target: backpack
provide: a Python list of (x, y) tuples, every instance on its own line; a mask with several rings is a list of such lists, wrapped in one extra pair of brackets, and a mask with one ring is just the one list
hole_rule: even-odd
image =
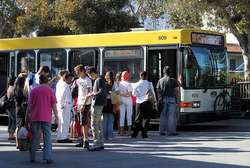
[(34, 73), (30, 73), (28, 77), (29, 82), (29, 86), (33, 85), (34, 81), (35, 75)]

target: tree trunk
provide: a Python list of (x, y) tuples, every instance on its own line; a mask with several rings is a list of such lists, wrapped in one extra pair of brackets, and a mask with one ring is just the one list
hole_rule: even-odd
[(242, 55), (243, 53), (244, 67), (244, 76), (245, 80), (250, 80), (250, 53), (248, 52), (249, 53), (244, 53), (243, 51)]

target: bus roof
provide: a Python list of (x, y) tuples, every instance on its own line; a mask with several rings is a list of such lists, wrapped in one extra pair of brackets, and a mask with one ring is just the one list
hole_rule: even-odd
[(198, 29), (176, 29), (174, 30), (169, 30), (147, 31), (132, 32), (110, 33), (94, 34), (72, 35), (50, 36), (37, 37), (29, 38), (18, 38), (4, 39), (0, 39), (0, 51), (24, 50), (29, 49), (43, 49), (66, 48), (77, 48), (100, 47), (130, 46), (151, 45), (179, 44), (191, 44), (191, 32), (214, 34), (215, 35), (223, 35), (225, 38), (224, 34), (216, 32)]

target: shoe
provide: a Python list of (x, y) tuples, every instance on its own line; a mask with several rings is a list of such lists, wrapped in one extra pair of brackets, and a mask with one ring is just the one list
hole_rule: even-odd
[(84, 145), (82, 145), (84, 149), (85, 148), (89, 148), (89, 142), (88, 141), (84, 141)]
[(68, 139), (64, 139), (60, 140), (57, 140), (57, 143), (72, 143), (72, 140)]
[(30, 163), (35, 163), (35, 160), (32, 159), (31, 161), (30, 159)]
[(89, 151), (100, 151), (104, 149), (104, 147), (102, 147), (104, 146), (98, 147), (93, 146), (86, 149)]
[(75, 147), (83, 147), (83, 140), (82, 140), (77, 144), (76, 143)]
[(53, 160), (46, 160), (46, 164), (52, 164), (53, 162)]
[(100, 150), (104, 150), (104, 146), (102, 146), (101, 145)]
[(162, 136), (166, 136), (166, 133), (161, 133), (158, 135)]
[(8, 140), (16, 140), (16, 138), (14, 137), (9, 137)]
[(143, 137), (141, 138), (148, 138), (148, 136), (149, 135), (145, 134), (140, 135)]
[(134, 132), (131, 134), (131, 138), (136, 138), (137, 136), (139, 134)]
[(169, 133), (168, 136), (176, 136), (180, 134), (177, 133)]

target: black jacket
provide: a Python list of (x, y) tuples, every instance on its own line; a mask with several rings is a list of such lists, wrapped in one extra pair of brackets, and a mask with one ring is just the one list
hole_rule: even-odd
[(94, 105), (99, 106), (105, 106), (107, 103), (107, 90), (106, 86), (105, 81), (102, 77), (98, 77), (95, 81), (94, 84), (93, 89), (94, 95), (93, 100)]

